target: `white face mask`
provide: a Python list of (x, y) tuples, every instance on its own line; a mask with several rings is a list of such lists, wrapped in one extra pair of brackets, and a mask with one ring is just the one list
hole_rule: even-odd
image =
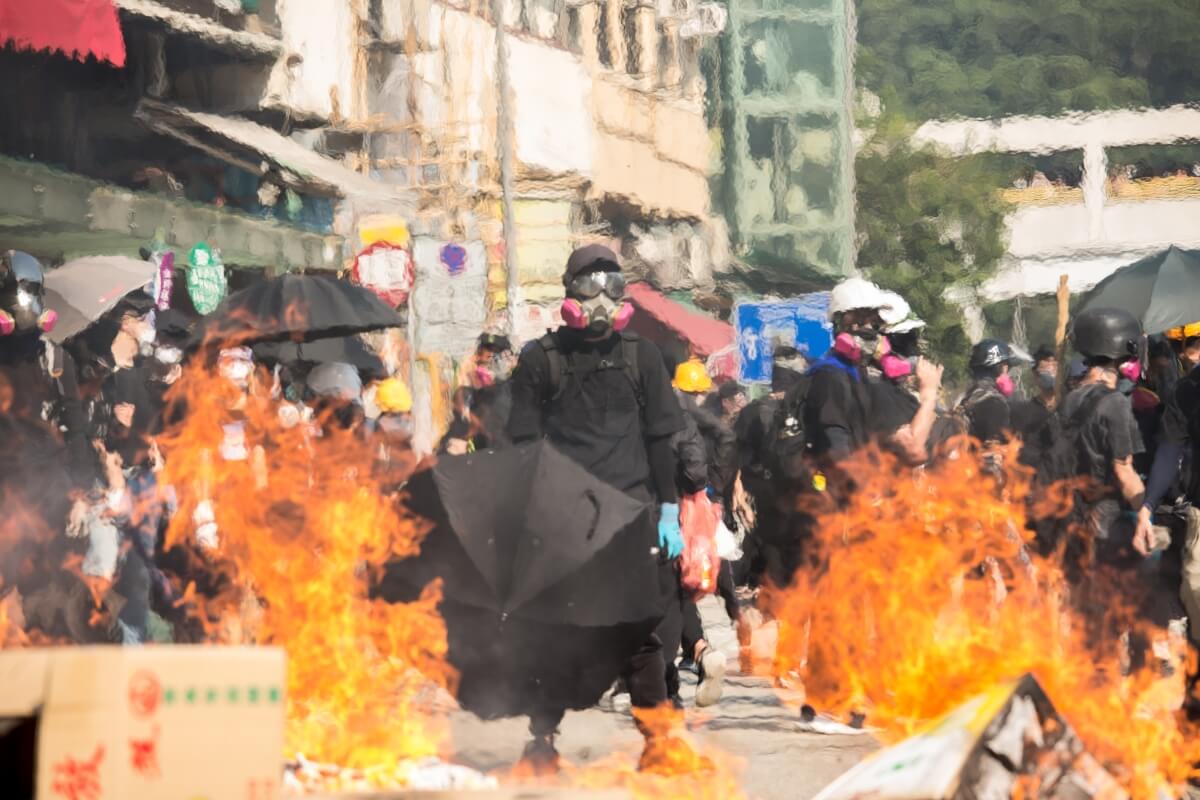
[(219, 367), (219, 371), (222, 376), (236, 385), (241, 388), (248, 386), (250, 376), (253, 370), (253, 366), (250, 362), (242, 360), (229, 360), (221, 362)]

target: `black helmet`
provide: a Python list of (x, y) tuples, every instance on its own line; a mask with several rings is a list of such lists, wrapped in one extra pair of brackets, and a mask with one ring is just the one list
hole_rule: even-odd
[(1141, 327), (1137, 319), (1127, 311), (1113, 308), (1097, 308), (1084, 310), (1072, 321), (1070, 334), (1074, 349), (1086, 358), (1104, 358), (1119, 362), (1138, 357), (1140, 351)]
[(1003, 341), (995, 339), (982, 339), (972, 350), (969, 365), (972, 369), (993, 367), (1019, 360), (1010, 345)]
[(42, 266), (36, 258), (25, 252), (10, 250), (0, 253), (0, 333), (9, 333), (14, 331), (31, 331), (54, 323), (47, 319), (43, 307), (44, 285), (44, 274)]

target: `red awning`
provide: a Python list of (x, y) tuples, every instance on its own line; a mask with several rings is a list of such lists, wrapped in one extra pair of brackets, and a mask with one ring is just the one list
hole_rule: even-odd
[(119, 67), (125, 64), (126, 52), (117, 12), (112, 0), (0, 0), (0, 45), (11, 44), (19, 49), (59, 51), (80, 61), (91, 55)]
[(734, 340), (734, 330), (731, 325), (690, 309), (669, 299), (647, 283), (634, 283), (627, 287), (628, 297), (638, 310), (650, 316), (688, 342), (697, 356), (707, 357), (731, 346)]

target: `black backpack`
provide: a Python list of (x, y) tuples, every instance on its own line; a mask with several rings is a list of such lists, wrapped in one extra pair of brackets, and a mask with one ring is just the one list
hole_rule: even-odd
[(1049, 414), (1044, 422), (1029, 438), (1021, 452), (1020, 461), (1035, 470), (1037, 484), (1048, 485), (1079, 476), (1081, 472), (1081, 430), (1103, 401), (1116, 390), (1098, 389), (1069, 416), (1059, 410)]
[[(640, 337), (633, 333), (621, 332), (620, 358), (609, 360), (603, 360), (594, 367), (595, 370), (606, 369), (621, 369), (631, 383), (634, 390), (640, 412), (645, 413), (645, 397), (644, 386), (638, 365), (637, 344)], [(573, 373), (573, 366), (560, 349), (556, 335), (552, 332), (546, 334), (536, 341), (546, 355), (548, 363), (548, 388), (544, 400), (546, 406), (560, 397), (565, 388), (564, 376)]]
[(806, 473), (806, 455), (807, 443), (804, 425), (804, 411), (811, 380), (810, 375), (804, 375), (787, 393), (776, 409), (765, 442), (766, 465), (769, 475), (786, 482), (793, 482), (801, 479)]

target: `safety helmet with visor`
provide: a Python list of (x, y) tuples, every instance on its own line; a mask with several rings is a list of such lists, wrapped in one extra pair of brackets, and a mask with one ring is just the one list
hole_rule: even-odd
[(50, 332), (57, 321), (57, 312), (44, 308), (44, 272), (41, 264), (34, 256), (21, 251), (9, 250), (0, 254), (0, 335), (37, 331)]

